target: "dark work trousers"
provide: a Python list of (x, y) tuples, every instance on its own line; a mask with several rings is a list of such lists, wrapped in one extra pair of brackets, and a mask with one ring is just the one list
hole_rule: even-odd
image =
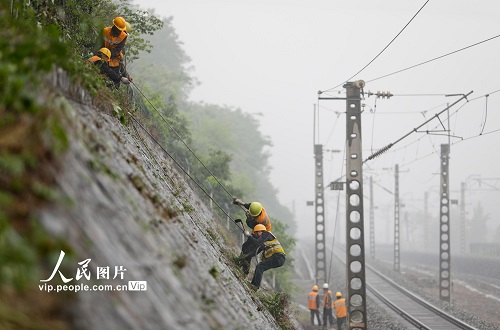
[(341, 330), (342, 324), (344, 324), (346, 319), (346, 317), (340, 317), (342, 318), (337, 318), (337, 326), (338, 330)]
[[(120, 66), (115, 66), (117, 67), (109, 67), (121, 78), (122, 76), (120, 70)], [(120, 85), (120, 80), (117, 82), (113, 82), (115, 88), (119, 89)]]
[(318, 323), (318, 325), (322, 326), (321, 325), (320, 314), (318, 309), (312, 309), (310, 310), (311, 316), (311, 325), (314, 325), (314, 321), (315, 315)]
[(275, 253), (269, 258), (261, 262), (256, 266), (253, 278), (251, 284), (258, 288), (260, 287), (261, 279), (262, 281), (263, 273), (267, 270), (283, 266), (285, 262), (285, 255), (281, 253)]
[(331, 326), (333, 326), (334, 322), (332, 311), (331, 307), (330, 309), (324, 308), (323, 315), (323, 322), (324, 326), (327, 326), (327, 322), (329, 319), (330, 325)]

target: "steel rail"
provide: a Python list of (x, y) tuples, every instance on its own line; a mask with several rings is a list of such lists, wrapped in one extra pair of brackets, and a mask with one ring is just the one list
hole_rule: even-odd
[[(469, 330), (476, 330), (478, 329), (462, 321), (443, 311), (432, 304), (426, 301), (402, 286), (398, 284), (388, 277), (368, 264), (366, 267), (402, 293), (411, 299), (452, 324), (460, 329)], [(408, 320), (406, 316), (402, 316), (410, 322), (413, 323), (409, 318)], [(406, 315), (410, 318), (414, 318), (410, 315)], [(420, 329), (428, 329), (426, 326)], [(399, 308), (398, 305), (394, 307)], [(405, 312), (402, 309), (401, 312)], [(389, 307), (392, 308), (390, 304)], [(367, 286), (368, 289), (368, 283)]]

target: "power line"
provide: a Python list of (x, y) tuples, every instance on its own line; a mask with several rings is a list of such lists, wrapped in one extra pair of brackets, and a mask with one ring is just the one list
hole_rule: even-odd
[[(338, 221), (340, 198), (340, 191), (337, 195), (337, 204), (335, 217), (335, 221), (333, 231), (332, 239), (331, 252), (329, 266), (328, 276), (326, 284), (330, 282), (330, 278), (332, 266), (333, 254), (335, 239), (336, 233), (336, 229)], [(345, 159), (346, 155), (346, 149), (347, 149), (344, 145), (343, 159)], [(343, 177), (343, 171), (344, 167), (342, 165), (341, 170), (341, 177)]]
[(363, 162), (373, 159), (377, 157), (388, 150), (395, 144), (399, 142), (414, 132), (415, 132), (420, 128), (430, 122), (433, 118), (438, 118), (439, 120), (439, 115), (453, 106), (462, 100), (465, 99), (467, 100), (467, 96), (471, 94), (473, 92), (472, 91), (467, 94), (462, 94), (462, 97), (438, 113), (430, 119), (426, 121), (422, 124), (412, 130), (394, 142), (389, 144), (371, 155), (365, 160)]
[(420, 66), (434, 61), (448, 56), (459, 52), (478, 45), (492, 40), (498, 37), (500, 37), (500, 35), (496, 35), (496, 36), (489, 38), (471, 45), (462, 48), (446, 54), (437, 57), (406, 68), (396, 71), (392, 73), (381, 76), (380, 77), (365, 81), (368, 82), (366, 83), (378, 80), (407, 70)]
[(482, 135), (485, 127), (488, 113), (488, 99), (489, 95), (488, 94), (484, 97), (486, 98), (485, 103), (485, 109), (484, 120), (480, 134), (481, 135)]
[[(381, 55), (398, 37), (408, 26), (413, 20), (427, 4), (430, 0), (427, 0), (424, 4), (414, 15), (400, 31), (383, 49), (367, 64), (360, 70), (345, 81), (348, 81), (359, 74), (360, 73), (365, 69)], [(332, 88), (326, 90), (323, 92), (327, 92), (332, 90), (342, 85), (343, 83), (340, 84)]]
[[(480, 133), (472, 136), (461, 138), (457, 141), (450, 144), (455, 145), (465, 141), (477, 138), (483, 136), (495, 133), (500, 132), (500, 128), (489, 131), (485, 133)], [(411, 161), (401, 164), (401, 168), (402, 167), (408, 166), (413, 163), (421, 160), (427, 158), (432, 155), (438, 153), (439, 150), (434, 149), (434, 151), (420, 157), (416, 157)], [(416, 139), (397, 149), (392, 150), (393, 154), (407, 148), (411, 145), (419, 142), (425, 137), (430, 135), (428, 132), (427, 134)], [(500, 89), (499, 89), (492, 92), (470, 99), (469, 102), (475, 101), (484, 97), (488, 97), (496, 93), (500, 92)], [(464, 106), (469, 103), (465, 103), (459, 107), (449, 116), (450, 118), (456, 115)], [(434, 130), (439, 126), (439, 124), (433, 127), (430, 131)]]
[(391, 98), (392, 97), (398, 96), (401, 97), (407, 97), (405, 96), (415, 97), (426, 96), (424, 97), (433, 96), (445, 96), (449, 94), (450, 93), (446, 93), (444, 94), (392, 94)]

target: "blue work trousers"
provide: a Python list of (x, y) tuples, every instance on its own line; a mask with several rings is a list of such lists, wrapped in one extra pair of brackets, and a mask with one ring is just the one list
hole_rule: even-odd
[(251, 284), (258, 288), (260, 287), (261, 279), (262, 281), (263, 274), (265, 271), (273, 268), (277, 268), (283, 266), (285, 262), (285, 255), (281, 253), (275, 253), (269, 258), (264, 260), (258, 264), (257, 264)]

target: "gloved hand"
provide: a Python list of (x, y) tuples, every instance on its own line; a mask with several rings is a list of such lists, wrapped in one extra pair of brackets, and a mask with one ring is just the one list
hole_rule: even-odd
[(250, 236), (251, 234), (247, 231), (245, 230), (244, 234), (246, 235), (244, 236)]
[(128, 74), (127, 79), (131, 82), (133, 82), (133, 80), (131, 76), (129, 75)]
[(121, 77), (121, 82), (128, 85), (129, 84), (130, 84), (129, 78), (128, 80), (126, 77)]
[(244, 205), (244, 202), (242, 200), (235, 198), (233, 200), (233, 204), (236, 205)]

